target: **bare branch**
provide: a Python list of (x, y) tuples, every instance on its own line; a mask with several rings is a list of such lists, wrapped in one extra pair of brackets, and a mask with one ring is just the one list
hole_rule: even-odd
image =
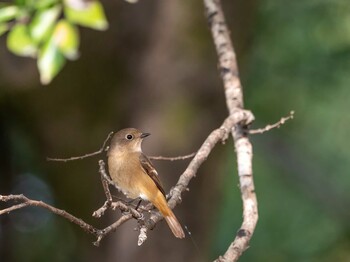
[(280, 126), (284, 124), (287, 121), (294, 118), (294, 111), (291, 111), (288, 116), (284, 117), (282, 117), (279, 121), (274, 124), (265, 126), (266, 127), (258, 129), (250, 130), (249, 129), (249, 134), (261, 134), (270, 130), (274, 128), (280, 128)]
[[(197, 171), (201, 165), (207, 158), (214, 147), (219, 141), (226, 139), (232, 128), (238, 123), (248, 124), (254, 119), (250, 111), (243, 110), (237, 109), (234, 113), (225, 120), (221, 127), (211, 132), (193, 158), (184, 172), (180, 177), (175, 187), (171, 191), (171, 197), (168, 203), (169, 207), (173, 209), (174, 207), (182, 201), (181, 196), (182, 192), (186, 191), (188, 186), (191, 179), (195, 177)], [(145, 223), (148, 228), (152, 229), (155, 225), (157, 223), (164, 218), (162, 216), (159, 212), (155, 212)]]
[(130, 214), (126, 214), (128, 215), (124, 215), (111, 225), (107, 227), (102, 230), (98, 231), (97, 238), (98, 239), (94, 242), (92, 243), (96, 246), (99, 246), (100, 242), (105, 236), (114, 231), (120, 226), (124, 223), (132, 218), (132, 215)]
[[(237, 261), (243, 252), (248, 248), (249, 242), (254, 232), (258, 217), (258, 211), (253, 178), (252, 163), (253, 152), (251, 144), (247, 136), (247, 128), (245, 123), (239, 123), (230, 131), (234, 139), (235, 149), (237, 156), (238, 173), (243, 205), (243, 221), (241, 227), (235, 239), (231, 244), (223, 256), (220, 256), (216, 261), (226, 262)], [(204, 4), (207, 18), (212, 35), (219, 61), (219, 69), (224, 86), (227, 107), (230, 115), (234, 114), (236, 110), (244, 107), (243, 98), (243, 91), (239, 76), (238, 67), (236, 59), (236, 55), (230, 37), (230, 33), (226, 24), (223, 11), (219, 0), (204, 0)]]
[(196, 153), (197, 152), (193, 152), (193, 153), (187, 155), (174, 157), (170, 157), (156, 156), (152, 156), (148, 157), (149, 159), (154, 160), (166, 160), (170, 161), (183, 160), (194, 157)]
[(96, 218), (99, 218), (104, 215), (105, 211), (109, 208), (110, 208), (111, 204), (111, 202), (109, 202), (108, 200), (106, 201), (105, 202), (102, 207), (101, 207), (95, 211), (93, 212), (92, 216)]
[(125, 213), (117, 220), (117, 221), (103, 229), (98, 229), (69, 213), (64, 210), (56, 208), (52, 206), (41, 201), (33, 200), (28, 198), (21, 194), (22, 195), (9, 195), (5, 196), (0, 194), (0, 202), (7, 202), (11, 201), (18, 202), (22, 202), (22, 203), (14, 205), (6, 209), (0, 210), (0, 215), (22, 208), (30, 206), (40, 207), (49, 210), (49, 211), (62, 217), (79, 226), (84, 230), (89, 233), (90, 233), (98, 238), (93, 244), (98, 246), (101, 240), (110, 233), (117, 229), (121, 225), (132, 218), (142, 219), (143, 217), (141, 213), (134, 209), (127, 206), (121, 202), (115, 202), (111, 204), (111, 208), (114, 209), (118, 208)]
[(147, 239), (147, 227), (143, 226), (141, 226), (140, 231), (140, 233), (138, 237), (138, 246), (141, 246)]
[(134, 218), (139, 219), (143, 218), (143, 215), (135, 209), (129, 206), (120, 201), (116, 201), (118, 202), (113, 202), (111, 205), (112, 210), (119, 209), (123, 212), (130, 212), (130, 213)]
[(106, 198), (107, 199), (102, 207), (97, 210), (93, 212), (92, 216), (96, 218), (98, 218), (102, 216), (107, 209), (111, 207), (112, 200), (112, 196), (109, 189), (109, 184), (113, 184), (113, 183), (107, 174), (106, 170), (105, 169), (105, 164), (103, 160), (99, 160), (99, 172), (101, 176), (101, 180)]
[(28, 203), (20, 203), (22, 204), (18, 204), (2, 210), (0, 211), (0, 215), (7, 214), (5, 213), (10, 213), (12, 211), (23, 208), (24, 207), (28, 206)]
[(101, 176), (101, 180), (103, 184), (103, 186), (107, 200), (110, 201), (112, 201), (112, 197), (107, 184), (114, 185), (114, 183), (107, 174), (105, 167), (105, 164), (103, 160), (99, 160), (99, 172)]
[(73, 157), (67, 158), (52, 158), (46, 157), (47, 161), (68, 162), (69, 161), (79, 160), (94, 156), (102, 153), (109, 149), (106, 146), (106, 145), (109, 139), (110, 139), (114, 132), (110, 132), (104, 142), (102, 146), (98, 151), (91, 153), (80, 156)]
[[(65, 218), (71, 222), (79, 226), (86, 231), (90, 233), (95, 235), (98, 233), (98, 229), (97, 229), (83, 221), (83, 220), (76, 217), (65, 211), (54, 207), (41, 201), (33, 200), (28, 198), (21, 194), (22, 195), (8, 195), (6, 196), (0, 195), (0, 201), (5, 202), (11, 201), (18, 202), (22, 202), (22, 203), (11, 207), (0, 211), (0, 214), (7, 213), (8, 213), (16, 209), (17, 209), (29, 206), (34, 206), (44, 208), (60, 216)], [(16, 207), (18, 208), (14, 208), (12, 207)], [(10, 210), (11, 208), (14, 209)]]

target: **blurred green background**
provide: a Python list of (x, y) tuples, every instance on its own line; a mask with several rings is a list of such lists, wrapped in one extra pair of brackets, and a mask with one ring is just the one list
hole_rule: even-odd
[[(100, 228), (110, 224), (119, 216), (119, 212), (108, 212), (103, 219), (95, 219), (90, 216), (105, 200), (99, 179), (97, 157), (69, 163), (46, 162), (45, 157), (66, 157), (85, 154), (99, 149), (109, 131), (132, 126), (153, 134), (144, 142), (144, 151), (149, 155), (182, 155), (195, 151), (210, 132), (219, 126), (227, 114), (221, 81), (217, 69), (217, 60), (201, 1), (162, 1), (148, 0), (132, 5), (122, 1), (102, 1), (110, 25), (106, 33), (81, 28), (80, 58), (74, 62), (69, 62), (49, 86), (41, 86), (34, 59), (18, 57), (8, 52), (4, 35), (0, 40), (0, 194), (23, 193), (30, 197), (43, 200), (67, 211)], [(255, 184), (259, 205), (259, 221), (250, 246), (239, 261), (350, 261), (349, 207), (350, 199), (349, 157), (350, 153), (347, 135), (350, 129), (349, 105), (350, 97), (350, 6), (347, 0), (308, 0), (304, 1), (268, 0), (223, 0), (223, 6), (237, 53), (244, 90), (245, 106), (254, 112), (256, 120), (252, 128), (258, 128), (277, 121), (291, 110), (295, 110), (295, 118), (280, 128), (261, 135), (253, 135)], [(190, 185), (190, 191), (184, 194), (182, 204), (174, 210), (183, 225), (191, 232), (191, 236), (182, 241), (175, 239), (165, 224), (161, 223), (149, 234), (149, 238), (143, 246), (137, 247), (136, 223), (131, 221), (103, 240), (98, 248), (92, 245), (94, 238), (66, 220), (39, 209), (28, 208), (0, 217), (0, 261), (209, 261), (224, 253), (241, 224), (242, 210), (232, 140), (224, 145), (218, 145)], [(157, 162), (155, 164), (168, 191), (189, 162)]]

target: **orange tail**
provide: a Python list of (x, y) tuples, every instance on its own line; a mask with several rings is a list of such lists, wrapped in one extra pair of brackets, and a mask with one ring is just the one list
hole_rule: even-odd
[(153, 203), (163, 215), (168, 225), (175, 237), (180, 238), (185, 238), (185, 234), (179, 222), (176, 217), (172, 211), (168, 206), (166, 201), (163, 195), (159, 195), (155, 200)]
[(185, 235), (183, 230), (179, 222), (172, 211), (169, 208), (170, 214), (171, 215), (165, 216), (164, 217), (165, 219), (168, 224), (168, 225), (175, 236), (175, 237), (180, 238), (185, 238)]

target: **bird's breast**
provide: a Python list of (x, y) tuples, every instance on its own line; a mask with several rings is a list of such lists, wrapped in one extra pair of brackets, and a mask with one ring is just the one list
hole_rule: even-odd
[(108, 166), (110, 175), (116, 187), (124, 193), (127, 197), (132, 198), (136, 198), (140, 196), (141, 192), (138, 186), (138, 182), (143, 171), (140, 165), (139, 158), (138, 154), (113, 154), (108, 157)]

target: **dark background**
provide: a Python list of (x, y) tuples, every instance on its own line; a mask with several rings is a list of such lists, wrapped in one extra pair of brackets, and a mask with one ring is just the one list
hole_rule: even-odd
[[(109, 211), (103, 219), (93, 219), (91, 213), (103, 204), (104, 196), (98, 173), (98, 157), (67, 163), (46, 162), (46, 156), (61, 157), (80, 155), (98, 150), (109, 132), (126, 127), (136, 127), (153, 134), (144, 143), (144, 152), (149, 155), (173, 156), (186, 154), (197, 150), (208, 134), (220, 125), (227, 115), (222, 84), (217, 71), (217, 60), (201, 1), (166, 1), (144, 0), (135, 5), (119, 1), (102, 1), (111, 27), (104, 33), (82, 28), (81, 58), (75, 62), (69, 62), (50, 86), (41, 86), (34, 60), (14, 56), (6, 50), (5, 37), (0, 37), (0, 194), (21, 193), (33, 198), (42, 200), (67, 211), (100, 228), (112, 223), (120, 215)], [(253, 128), (262, 127), (279, 119), (291, 110), (295, 110), (295, 119), (282, 127), (252, 138), (254, 149), (254, 171), (260, 218), (249, 248), (240, 261), (350, 261), (349, 209), (350, 195), (349, 186), (350, 156), (348, 135), (350, 130), (349, 108), (350, 92), (350, 6), (347, 0), (317, 0), (297, 1), (275, 0), (224, 0), (223, 5), (237, 54), (244, 90), (245, 106), (257, 116)], [(190, 184), (190, 191), (184, 194), (182, 204), (174, 210), (181, 223), (192, 233), (184, 240), (175, 239), (163, 221), (156, 226), (143, 246), (137, 247), (136, 221), (131, 221), (103, 240), (98, 248), (92, 245), (94, 238), (66, 220), (40, 209), (28, 208), (0, 217), (0, 261), (85, 261), (209, 261), (224, 253), (240, 226), (242, 213), (232, 140), (224, 145), (218, 145)], [(188, 162), (155, 162), (167, 192), (176, 181)]]

